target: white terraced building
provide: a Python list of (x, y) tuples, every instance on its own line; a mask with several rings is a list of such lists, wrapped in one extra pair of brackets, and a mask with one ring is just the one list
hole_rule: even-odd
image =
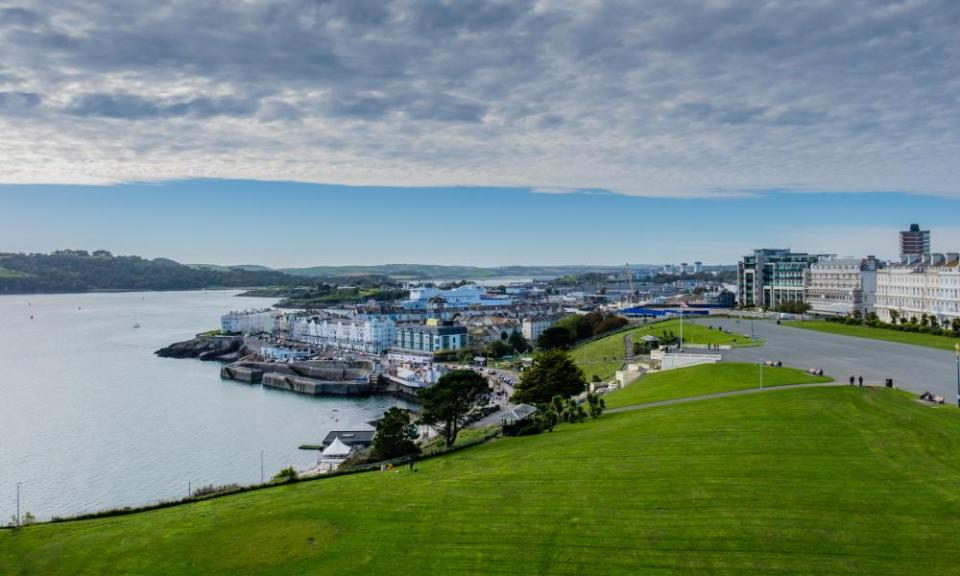
[(396, 323), (389, 318), (376, 316), (374, 317), (340, 318), (324, 318), (314, 317), (298, 319), (294, 325), (292, 339), (313, 345), (377, 354), (383, 353), (393, 345), (396, 337)]
[(522, 320), (521, 331), (523, 336), (531, 346), (536, 344), (537, 340), (544, 331), (558, 322), (565, 315), (559, 314), (550, 314), (546, 315), (529, 317)]
[(248, 334), (266, 332), (273, 332), (277, 326), (277, 321), (283, 317), (283, 312), (271, 309), (252, 309), (240, 311), (233, 311), (221, 316), (221, 330), (225, 333), (231, 333)]
[(929, 254), (916, 261), (891, 265), (877, 272), (877, 292), (875, 309), (881, 320), (888, 322), (893, 320), (892, 311), (896, 311), (896, 316), (903, 318), (920, 317), (924, 314), (935, 317), (941, 325), (960, 317), (960, 253)]
[(512, 301), (511, 297), (490, 295), (480, 286), (473, 283), (459, 287), (445, 290), (431, 287), (410, 287), (410, 297), (402, 305), (408, 309), (425, 309), (431, 306), (431, 302), (442, 302), (443, 306), (449, 308), (492, 307), (509, 306)]
[(856, 310), (865, 315), (873, 311), (876, 294), (876, 278), (878, 262), (873, 256), (865, 258), (845, 258), (823, 257), (809, 266), (804, 277), (804, 298), (814, 313), (832, 315), (850, 315)]

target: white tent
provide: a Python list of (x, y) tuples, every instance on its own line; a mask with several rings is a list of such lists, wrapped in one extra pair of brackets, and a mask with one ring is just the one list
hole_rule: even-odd
[(350, 455), (352, 448), (341, 441), (339, 437), (336, 437), (332, 443), (322, 451), (322, 458), (339, 459), (344, 459)]

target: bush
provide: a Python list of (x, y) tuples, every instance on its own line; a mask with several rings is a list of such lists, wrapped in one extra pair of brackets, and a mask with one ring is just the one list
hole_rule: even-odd
[(200, 487), (193, 491), (192, 497), (197, 498), (202, 498), (210, 496), (229, 493), (238, 491), (243, 488), (237, 484), (227, 484), (225, 485), (209, 485)]
[(298, 479), (298, 474), (292, 466), (288, 466), (280, 471), (272, 477), (271, 482), (274, 483), (282, 483), (286, 482), (295, 481)]

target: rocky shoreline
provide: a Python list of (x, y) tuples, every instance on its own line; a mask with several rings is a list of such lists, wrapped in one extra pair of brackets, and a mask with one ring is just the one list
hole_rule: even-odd
[(193, 358), (212, 361), (234, 362), (252, 352), (246, 348), (242, 336), (198, 335), (192, 339), (175, 343), (156, 351), (155, 355), (166, 358)]

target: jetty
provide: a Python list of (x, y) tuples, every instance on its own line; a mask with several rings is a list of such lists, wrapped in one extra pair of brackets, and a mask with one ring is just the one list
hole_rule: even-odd
[(378, 367), (375, 363), (364, 360), (311, 360), (291, 362), (266, 361), (248, 357), (236, 362), (223, 366), (221, 370), (221, 378), (248, 383), (258, 383), (267, 388), (286, 390), (300, 394), (316, 396), (365, 396), (386, 391), (380, 380)]

